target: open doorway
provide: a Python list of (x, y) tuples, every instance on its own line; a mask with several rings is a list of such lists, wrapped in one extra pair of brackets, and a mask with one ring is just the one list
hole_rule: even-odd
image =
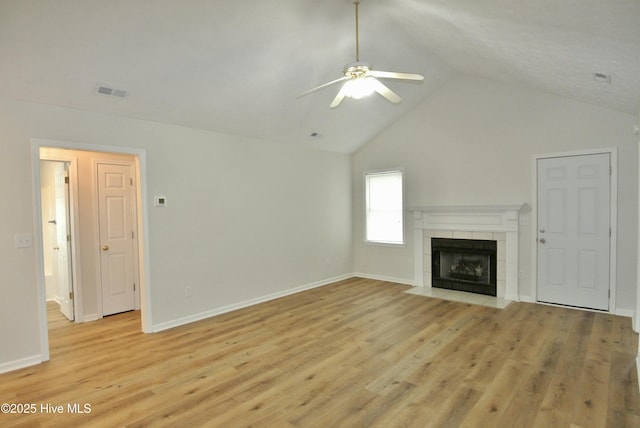
[(44, 272), (45, 288), (48, 313), (51, 314), (54, 306), (68, 321), (75, 321), (75, 308), (74, 277), (72, 249), (70, 185), (69, 171), (70, 161), (44, 160), (40, 160), (40, 193), (42, 220), (42, 250), (44, 261)]
[[(145, 150), (99, 146), (43, 140), (32, 140), (32, 158), (36, 206), (37, 246), (42, 249), (37, 258), (40, 323), (40, 337), (42, 361), (49, 360), (48, 321), (47, 310), (51, 310), (51, 301), (60, 307), (56, 313), (64, 314), (64, 321), (86, 322), (97, 320), (112, 313), (130, 310), (141, 310), (141, 330), (150, 333), (150, 312), (148, 291), (144, 281), (148, 261), (144, 253), (146, 221), (144, 198), (145, 188)], [(115, 248), (113, 230), (120, 230), (121, 223), (114, 228), (104, 227), (107, 214), (114, 222), (114, 215), (120, 213), (125, 195), (129, 207), (125, 233), (129, 245), (128, 260), (119, 265), (123, 258), (109, 247)], [(112, 304), (106, 311), (104, 303), (106, 294), (116, 295), (124, 290), (128, 297), (127, 304), (114, 312)], [(110, 201), (103, 191), (117, 184), (126, 184), (127, 193), (118, 195)], [(105, 182), (100, 176), (106, 164), (110, 174)], [(113, 174), (114, 170), (127, 171), (126, 180)], [(106, 254), (114, 254), (109, 265), (103, 265)], [(126, 287), (122, 286), (123, 273), (127, 274)], [(106, 240), (105, 231), (109, 233), (109, 245), (101, 243)], [(65, 232), (63, 218), (67, 219)], [(56, 316), (56, 322), (60, 322), (60, 317)]]

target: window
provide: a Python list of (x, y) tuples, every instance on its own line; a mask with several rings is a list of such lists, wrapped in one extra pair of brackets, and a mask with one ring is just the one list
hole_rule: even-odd
[(403, 244), (403, 182), (402, 171), (398, 170), (365, 173), (365, 196), (366, 200), (365, 217), (365, 241), (370, 242), (392, 244)]

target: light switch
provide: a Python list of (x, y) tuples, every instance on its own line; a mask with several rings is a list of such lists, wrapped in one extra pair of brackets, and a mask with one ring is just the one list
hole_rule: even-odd
[(14, 235), (15, 247), (18, 248), (28, 248), (33, 246), (33, 238), (32, 234), (24, 233), (20, 234), (16, 234)]

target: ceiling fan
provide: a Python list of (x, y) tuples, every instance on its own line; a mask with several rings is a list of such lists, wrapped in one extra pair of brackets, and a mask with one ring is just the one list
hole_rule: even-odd
[(298, 98), (341, 82), (345, 82), (330, 105), (330, 108), (335, 108), (339, 106), (345, 97), (360, 99), (376, 92), (394, 104), (400, 103), (401, 99), (398, 95), (378, 80), (378, 78), (423, 81), (424, 77), (420, 74), (392, 72), (386, 71), (372, 70), (369, 64), (365, 62), (361, 62), (359, 56), (359, 41), (358, 10), (359, 0), (354, 0), (355, 10), (356, 56), (356, 61), (345, 66), (343, 72), (344, 76), (332, 81), (313, 88), (299, 95)]

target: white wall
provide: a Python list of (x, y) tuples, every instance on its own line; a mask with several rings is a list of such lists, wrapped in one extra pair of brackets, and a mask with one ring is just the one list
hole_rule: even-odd
[[(14, 247), (14, 234), (34, 232), (34, 216), (30, 151), (30, 139), (36, 138), (145, 149), (147, 169), (150, 270), (149, 274), (152, 305), (152, 325), (167, 323), (267, 295), (349, 274), (352, 270), (350, 156), (306, 149), (192, 129), (4, 99), (0, 99), (0, 193), (4, 205), (0, 213), (0, 295), (0, 369), (7, 369), (40, 354), (39, 343), (35, 254), (36, 248), (18, 249)], [(167, 207), (153, 208), (153, 195), (167, 196)], [(193, 289), (193, 297), (185, 297), (185, 285)]]
[[(405, 171), (405, 198), (407, 206), (450, 204), (529, 204), (521, 213), (530, 218), (532, 202), (532, 161), (533, 155), (596, 148), (617, 147), (619, 160), (618, 191), (617, 308), (629, 312), (634, 309), (636, 276), (636, 254), (638, 187), (637, 146), (633, 132), (634, 116), (526, 89), (458, 74), (422, 104), (353, 155), (354, 229), (354, 270), (372, 276), (389, 277), (408, 282), (413, 282), (413, 242), (411, 217), (407, 214), (405, 225), (406, 246), (399, 248), (380, 247), (363, 244), (363, 171), (401, 166)], [(525, 278), (519, 282), (519, 293), (524, 299), (533, 297), (533, 285), (529, 280), (533, 268), (531, 260), (531, 226), (522, 226), (520, 234), (520, 270), (524, 270)]]

